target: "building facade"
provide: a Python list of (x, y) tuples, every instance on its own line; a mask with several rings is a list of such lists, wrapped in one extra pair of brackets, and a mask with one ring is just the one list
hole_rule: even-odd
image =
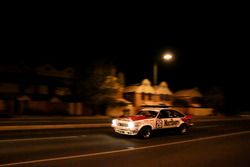
[(141, 83), (137, 85), (133, 85), (125, 87), (123, 94), (123, 96), (124, 98), (132, 103), (136, 110), (142, 106), (145, 105), (153, 105), (162, 104), (171, 105), (172, 97), (172, 92), (168, 87), (167, 83), (166, 82), (162, 82), (157, 86), (152, 86), (150, 81), (148, 79), (144, 79)]
[(22, 65), (0, 65), (0, 113), (15, 114), (68, 114), (70, 108), (74, 110), (80, 110), (77, 107), (71, 105), (74, 104), (76, 76), (73, 68), (69, 67), (59, 70), (49, 64), (45, 64), (35, 68), (30, 67)]

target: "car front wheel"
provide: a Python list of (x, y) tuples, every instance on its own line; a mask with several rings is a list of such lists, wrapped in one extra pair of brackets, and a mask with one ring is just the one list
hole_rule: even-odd
[(144, 127), (140, 130), (139, 134), (139, 138), (140, 137), (144, 139), (152, 137), (151, 136), (152, 131), (150, 127)]

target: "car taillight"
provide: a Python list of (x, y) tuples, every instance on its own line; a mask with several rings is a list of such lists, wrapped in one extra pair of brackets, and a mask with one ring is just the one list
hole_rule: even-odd
[(186, 115), (185, 117), (181, 118), (182, 120), (183, 121), (190, 125), (193, 125), (192, 121), (191, 123), (192, 115)]
[(192, 119), (192, 115), (186, 115), (186, 117), (185, 115), (186, 119)]
[(190, 120), (192, 119), (192, 115), (187, 115), (184, 117), (180, 119), (185, 122), (185, 121)]

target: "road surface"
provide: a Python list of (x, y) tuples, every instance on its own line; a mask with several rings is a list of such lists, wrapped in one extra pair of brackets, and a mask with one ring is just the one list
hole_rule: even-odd
[(130, 136), (125, 136), (114, 133), (111, 128), (79, 129), (67, 129), (16, 131), (2, 131), (0, 142), (0, 167), (7, 166), (48, 167), (66, 167), (70, 166), (75, 167), (109, 166), (120, 167), (160, 166), (177, 167), (202, 167), (218, 167), (226, 166), (233, 167), (242, 167), (249, 166), (249, 162), (250, 156), (249, 152), (250, 148), (250, 120), (233, 120), (217, 121), (196, 122), (194, 126), (187, 135), (179, 135), (172, 131), (161, 131), (153, 134), (152, 138), (145, 140)]

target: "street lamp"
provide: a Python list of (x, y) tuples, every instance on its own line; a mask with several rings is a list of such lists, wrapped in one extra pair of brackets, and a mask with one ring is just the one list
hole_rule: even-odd
[[(153, 78), (154, 84), (156, 87), (158, 80), (158, 65), (156, 61), (155, 62), (153, 66)], [(173, 59), (173, 55), (169, 53), (165, 53), (167, 54), (164, 54), (162, 58), (163, 58), (163, 60), (168, 62), (172, 60)]]

